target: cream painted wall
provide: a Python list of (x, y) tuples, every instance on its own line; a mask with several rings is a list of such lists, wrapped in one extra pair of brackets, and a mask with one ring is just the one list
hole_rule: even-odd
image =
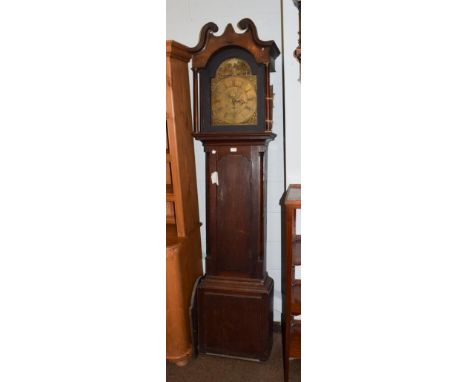
[[(239, 0), (234, 3), (226, 0), (171, 0), (166, 3), (166, 38), (175, 40), (189, 46), (197, 44), (201, 27), (208, 22), (215, 22), (220, 29), (217, 34), (222, 33), (227, 24), (231, 22), (238, 33), (237, 22), (246, 17), (252, 19), (257, 27), (259, 37), (264, 40), (274, 40), (282, 52), (281, 12), (282, 4), (281, 0)], [(276, 61), (276, 72), (271, 74), (271, 82), (274, 87), (273, 131), (277, 134), (276, 139), (269, 144), (268, 159), (267, 211), (267, 242), (266, 249), (267, 271), (274, 280), (274, 321), (281, 321), (281, 212), (279, 201), (284, 191), (284, 157), (283, 122), (282, 55)], [(205, 176), (204, 157), (201, 142), (195, 141), (195, 149), (200, 217), (203, 224), (202, 229), (202, 248), (205, 257), (206, 251), (205, 189), (204, 180)], [(296, 12), (285, 20), (287, 24), (294, 23), (288, 29), (293, 30), (291, 44), (297, 44), (297, 11), (291, 0), (291, 4)], [(298, 65), (296, 61), (292, 63), (286, 60), (292, 72), (291, 80), (297, 88)], [(291, 138), (291, 155), (297, 157), (290, 160), (292, 164), (300, 162), (300, 152), (294, 145), (295, 141)], [(297, 99), (287, 111), (294, 113), (294, 104), (298, 105), (301, 99)], [(297, 131), (299, 127), (295, 122), (291, 124)], [(292, 57), (290, 51), (286, 51), (287, 55)]]
[[(299, 61), (292, 55), (298, 44), (298, 37), (299, 17), (298, 10), (292, 0), (282, 0), (283, 15), (284, 71), (285, 94), (284, 98), (285, 102), (285, 138), (284, 136), (285, 148), (286, 185), (298, 183), (301, 184), (301, 93), (300, 68)], [(301, 231), (301, 210), (298, 210), (296, 220), (296, 231), (299, 235)], [(296, 270), (300, 279), (300, 265)]]
[(286, 184), (301, 183), (301, 97), (300, 68), (299, 63), (293, 54), (298, 44), (298, 10), (294, 5), (293, 0), (285, 0), (281, 3), (283, 7), (284, 59), (285, 97), (285, 113), (286, 127), (285, 140), (286, 172)]

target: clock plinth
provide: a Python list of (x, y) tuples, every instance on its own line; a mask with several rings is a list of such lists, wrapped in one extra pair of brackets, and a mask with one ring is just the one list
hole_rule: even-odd
[(197, 287), (197, 328), (198, 349), (200, 353), (238, 357), (263, 361), (268, 359), (272, 344), (273, 312), (273, 281), (266, 272), (265, 249), (266, 227), (267, 145), (276, 136), (271, 130), (272, 101), (270, 94), (269, 74), (280, 51), (274, 42), (259, 40), (253, 21), (245, 19), (238, 24), (245, 32), (238, 35), (229, 24), (222, 36), (214, 36), (218, 26), (210, 22), (202, 30), (199, 44), (192, 51), (192, 69), (194, 73), (194, 93), (195, 139), (202, 141), (206, 157), (206, 221), (207, 237), (206, 274)]
[(245, 280), (241, 281), (230, 278), (221, 278), (206, 276), (201, 282), (198, 288), (198, 295), (199, 321), (198, 326), (199, 352), (204, 353), (254, 359), (265, 362), (269, 357), (272, 346), (273, 302), (273, 280), (267, 275), (264, 280)]

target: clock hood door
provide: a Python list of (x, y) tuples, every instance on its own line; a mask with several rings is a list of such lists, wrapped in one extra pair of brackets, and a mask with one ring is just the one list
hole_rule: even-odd
[[(201, 132), (260, 132), (265, 130), (265, 67), (256, 62), (253, 56), (245, 50), (238, 47), (223, 49), (213, 55), (205, 68), (199, 70), (200, 80), (200, 114)], [(235, 68), (237, 64), (242, 69), (235, 69), (229, 74), (225, 67)], [(244, 71), (245, 66), (249, 69)]]

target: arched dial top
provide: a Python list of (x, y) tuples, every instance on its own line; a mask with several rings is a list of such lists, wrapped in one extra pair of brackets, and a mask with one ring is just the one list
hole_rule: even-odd
[(221, 63), (216, 71), (215, 77), (211, 81), (211, 118), (213, 126), (240, 125), (253, 125), (257, 124), (257, 76), (251, 74), (251, 70), (249, 64), (244, 60), (240, 58), (228, 58)]

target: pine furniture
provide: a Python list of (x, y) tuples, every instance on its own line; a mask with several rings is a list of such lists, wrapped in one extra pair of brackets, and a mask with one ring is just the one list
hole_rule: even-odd
[(166, 359), (181, 366), (185, 364), (192, 354), (191, 326), (189, 312), (192, 293), (196, 281), (202, 274), (202, 263), (200, 233), (200, 226), (196, 180), (190, 101), (190, 94), (188, 72), (188, 65), (191, 55), (185, 46), (174, 41), (166, 41)]

